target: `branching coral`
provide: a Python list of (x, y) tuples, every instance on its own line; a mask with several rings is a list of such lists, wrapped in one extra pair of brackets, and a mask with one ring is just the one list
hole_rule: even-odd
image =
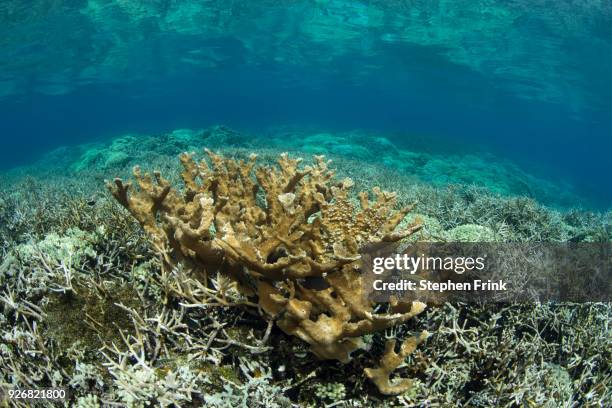
[(419, 343), (426, 339), (428, 335), (427, 331), (423, 331), (419, 336), (414, 336), (407, 339), (401, 344), (399, 352), (395, 352), (396, 340), (388, 340), (385, 346), (385, 351), (380, 363), (380, 366), (376, 368), (367, 368), (364, 370), (367, 377), (372, 380), (383, 394), (390, 395), (398, 394), (411, 387), (411, 380), (407, 379), (403, 379), (395, 383), (390, 380), (390, 376), (393, 371), (400, 366), (408, 355), (414, 352)]
[[(255, 166), (256, 155), (251, 155), (247, 161), (227, 159), (207, 150), (209, 161), (196, 162), (191, 154), (181, 154), (183, 191), (177, 190), (157, 172), (152, 175), (142, 173), (138, 167), (133, 170), (138, 189), (118, 178), (108, 185), (113, 196), (140, 222), (170, 267), (182, 262), (192, 265), (204, 280), (212, 273), (219, 272), (234, 278), (243, 294), (257, 299), (258, 305), (284, 332), (298, 337), (310, 345), (311, 351), (320, 358), (348, 362), (351, 352), (363, 346), (361, 336), (404, 322), (423, 311), (425, 305), (418, 302), (407, 304), (394, 303), (383, 313), (365, 296), (360, 269), (360, 249), (366, 244), (398, 241), (413, 234), (422, 227), (418, 220), (399, 232), (396, 228), (411, 210), (411, 206), (396, 211), (396, 194), (374, 188), (374, 201), (367, 192), (358, 193), (359, 207), (352, 200), (349, 192), (354, 183), (348, 178), (337, 183), (323, 156), (315, 156), (313, 165), (300, 167), (301, 159), (292, 159), (282, 153), (277, 166)], [(386, 356), (380, 369), (370, 369), (367, 373), (383, 393), (400, 393), (409, 386), (406, 382), (391, 387), (388, 374), (402, 362), (385, 363)], [(414, 345), (402, 349), (412, 351), (418, 342), (410, 340)], [(402, 352), (394, 359), (404, 358), (408, 352)], [(384, 374), (378, 375), (376, 370), (383, 370)]]

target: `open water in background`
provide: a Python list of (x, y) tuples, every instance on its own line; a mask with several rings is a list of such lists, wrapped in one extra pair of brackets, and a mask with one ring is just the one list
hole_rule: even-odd
[(384, 1), (282, 1), (250, 0), (233, 1), (5, 0), (0, 3), (0, 169), (23, 164), (60, 145), (84, 143), (130, 132), (159, 133), (178, 128), (200, 128), (219, 123), (249, 132), (265, 132), (274, 127), (316, 128), (328, 131), (361, 129), (390, 136), (396, 144), (410, 146), (414, 140), (428, 140), (431, 151), (466, 152), (490, 151), (538, 175), (574, 184), (584, 200), (576, 205), (608, 209), (612, 200), (612, 1), (496, 1), (492, 0)]

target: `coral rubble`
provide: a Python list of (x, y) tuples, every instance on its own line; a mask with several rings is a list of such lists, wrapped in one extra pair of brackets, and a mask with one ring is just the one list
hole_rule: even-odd
[[(361, 279), (359, 250), (366, 244), (380, 242), (396, 242), (413, 234), (422, 227), (419, 219), (398, 232), (397, 227), (414, 206), (409, 206), (396, 211), (396, 194), (374, 188), (374, 200), (365, 192), (359, 193), (359, 209), (349, 195), (353, 182), (348, 178), (337, 183), (323, 156), (315, 156), (313, 165), (300, 167), (301, 159), (292, 159), (286, 154), (281, 155), (277, 167), (265, 166), (255, 167), (256, 155), (251, 155), (248, 161), (228, 159), (207, 150), (209, 160), (195, 161), (192, 154), (181, 154), (183, 191), (176, 190), (159, 172), (144, 175), (137, 166), (133, 171), (138, 189), (118, 178), (108, 185), (113, 195), (144, 228), (169, 269), (185, 262), (203, 280), (215, 273), (231, 277), (245, 296), (256, 298), (258, 307), (286, 333), (303, 339), (318, 358), (348, 362), (353, 351), (364, 346), (361, 337), (404, 322), (423, 311), (426, 305), (418, 302), (410, 304), (393, 303), (382, 313), (365, 296)], [(365, 371), (384, 394), (395, 394), (405, 391), (410, 383), (406, 381), (393, 385), (389, 383), (389, 375), (425, 335), (406, 340), (399, 355), (388, 349), (380, 368)]]

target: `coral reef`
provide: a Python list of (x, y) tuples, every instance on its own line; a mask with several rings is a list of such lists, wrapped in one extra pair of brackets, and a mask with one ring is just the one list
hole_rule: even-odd
[[(247, 146), (248, 138), (222, 127), (200, 132), (176, 132), (163, 136), (141, 136), (113, 145), (129, 154), (130, 162), (104, 167), (102, 159), (78, 171), (68, 170), (91, 146), (74, 146), (52, 154), (39, 163), (0, 176), (0, 385), (3, 389), (60, 386), (69, 390), (67, 405), (85, 407), (163, 405), (169, 401), (174, 406), (236, 406), (247, 400), (254, 406), (286, 406), (317, 407), (325, 405), (360, 407), (429, 406), (514, 407), (522, 403), (532, 406), (609, 406), (612, 399), (609, 376), (612, 308), (609, 303), (447, 304), (429, 307), (416, 318), (363, 338), (370, 350), (355, 350), (350, 364), (315, 358), (306, 342), (285, 333), (261, 317), (255, 291), (248, 296), (241, 290), (258, 281), (251, 277), (239, 286), (224, 274), (210, 273), (208, 287), (188, 257), (169, 270), (161, 261), (144, 229), (103, 188), (102, 180), (110, 173), (126, 177), (134, 163), (145, 163), (144, 169), (160, 168), (173, 186), (182, 183), (174, 155), (182, 150), (228, 143), (223, 154), (248, 161), (249, 153), (256, 150), (259, 163), (273, 165), (280, 152), (276, 147)], [(375, 186), (397, 192), (398, 207), (419, 201), (413, 212), (408, 213), (398, 230), (421, 219), (425, 226), (409, 239), (442, 240), (492, 236), (498, 242), (571, 241), (575, 242), (610, 241), (612, 213), (554, 209), (532, 198), (497, 195), (489, 189), (463, 185), (441, 186), (416, 183), (411, 174), (333, 154), (337, 180), (350, 176), (355, 184), (347, 197), (357, 209), (360, 201), (353, 191), (370, 190)], [(413, 379), (410, 389), (396, 396), (382, 395), (364, 374), (364, 369), (379, 369), (387, 341), (396, 339), (396, 354), (407, 339), (426, 330), (430, 333), (426, 346), (418, 347), (394, 372), (396, 377)], [(257, 204), (265, 207), (265, 191), (258, 191)], [(381, 151), (393, 151), (383, 143), (373, 142)], [(103, 157), (111, 143), (102, 143)]]
[[(359, 252), (363, 245), (380, 242), (394, 242), (410, 236), (421, 228), (421, 223), (416, 221), (400, 232), (395, 229), (414, 206), (395, 211), (396, 194), (374, 188), (375, 200), (371, 202), (367, 192), (359, 193), (360, 209), (356, 210), (348, 195), (353, 182), (349, 179), (334, 183), (333, 173), (322, 156), (316, 156), (314, 165), (299, 168), (300, 159), (291, 159), (283, 153), (278, 161), (278, 168), (260, 166), (254, 170), (256, 183), (252, 177), (257, 155), (251, 155), (248, 162), (224, 158), (207, 150), (212, 169), (204, 159), (197, 164), (191, 154), (182, 154), (184, 192), (177, 191), (159, 173), (143, 175), (138, 167), (133, 170), (139, 188), (136, 192), (119, 178), (108, 185), (113, 195), (139, 222), (147, 232), (170, 268), (187, 259), (204, 277), (216, 271), (234, 278), (245, 295), (256, 293), (258, 305), (284, 332), (298, 337), (310, 345), (310, 350), (320, 358), (348, 362), (353, 351), (364, 346), (360, 337), (404, 322), (422, 312), (426, 306), (419, 302), (392, 305), (387, 313), (376, 313), (373, 304), (366, 299), (359, 269)], [(390, 386), (388, 376), (401, 359), (395, 355), (395, 360), (386, 354), (382, 368), (366, 371), (383, 393), (399, 393), (405, 391), (409, 384)], [(411, 338), (402, 347), (402, 357), (415, 348), (418, 338)]]
[[(323, 155), (334, 160), (339, 172), (353, 174), (368, 171), (372, 174), (362, 174), (361, 178), (365, 181), (395, 174), (411, 178), (409, 185), (419, 184), (441, 188), (449, 186), (472, 186), (486, 190), (490, 193), (507, 197), (528, 197), (546, 205), (563, 208), (570, 208), (585, 199), (575, 192), (574, 186), (561, 180), (552, 181), (527, 173), (512, 163), (491, 155), (476, 155), (471, 152), (454, 151), (450, 152), (433, 151), (428, 147), (437, 142), (410, 134), (398, 135), (396, 139), (361, 131), (337, 132), (333, 133), (302, 129), (272, 128), (264, 136), (238, 132), (225, 126), (213, 126), (203, 130), (180, 129), (157, 135), (145, 135), (127, 134), (105, 142), (60, 148), (47, 154), (37, 165), (37, 172), (51, 171), (61, 165), (62, 174), (73, 177), (96, 173), (99, 179), (104, 179), (111, 169), (126, 176), (133, 166), (146, 164), (159, 169), (163, 169), (165, 174), (172, 173), (176, 167), (171, 165), (176, 155), (186, 151), (198, 151), (205, 147), (227, 151), (234, 149), (263, 152), (262, 146), (268, 146), (271, 162), (280, 150), (296, 154)], [(364, 161), (372, 164), (365, 168), (355, 167), (355, 161)], [(410, 146), (396, 144), (397, 139), (414, 141)], [(378, 174), (374, 174), (375, 163), (379, 163)], [(394, 186), (397, 192), (403, 186)]]

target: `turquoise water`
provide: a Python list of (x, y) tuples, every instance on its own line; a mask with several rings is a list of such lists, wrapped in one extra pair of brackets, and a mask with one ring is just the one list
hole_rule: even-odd
[(355, 130), (386, 134), (395, 144), (410, 147), (417, 141), (432, 151), (458, 153), (489, 151), (547, 179), (571, 183), (582, 197), (575, 206), (609, 208), (612, 197), (610, 153), (612, 144), (612, 6), (610, 1), (278, 1), (167, 1), (121, 0), (27, 1), (8, 0), (0, 4), (0, 161), (2, 168), (28, 163), (56, 146), (82, 143), (132, 132), (159, 133), (178, 128), (202, 128), (216, 123), (263, 135), (272, 127), (314, 128), (331, 132)]

